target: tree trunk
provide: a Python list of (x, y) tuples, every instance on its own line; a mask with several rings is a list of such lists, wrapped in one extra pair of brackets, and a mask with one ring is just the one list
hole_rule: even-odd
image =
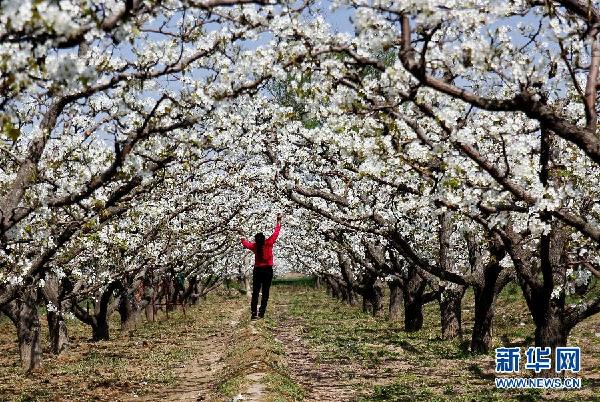
[(569, 334), (571, 329), (565, 322), (563, 312), (558, 306), (551, 306), (547, 311), (545, 318), (542, 323), (536, 323), (535, 334), (535, 346), (544, 348), (545, 347), (550, 347), (552, 352), (551, 365), (551, 369), (540, 373), (546, 376), (555, 377), (561, 374), (555, 372), (555, 360), (554, 355), (556, 347), (566, 347)]
[(465, 286), (460, 286), (456, 289), (445, 289), (440, 292), (439, 299), (440, 312), (441, 316), (442, 338), (448, 340), (462, 337), (461, 313), (462, 299), (465, 290)]
[[(200, 295), (199, 284), (197, 281), (194, 285), (192, 294), (191, 299), (191, 304), (196, 305), (200, 299)], [(248, 276), (246, 276), (244, 280), (244, 285), (246, 289), (246, 295), (250, 295), (251, 294), (251, 290), (250, 283)]]
[(175, 310), (176, 308), (176, 303), (175, 305), (177, 295), (176, 290), (177, 290), (175, 284), (175, 279), (174, 278), (169, 281), (165, 283), (166, 291), (165, 297), (166, 309), (170, 312)]
[(405, 315), (404, 316), (404, 326), (406, 332), (414, 332), (420, 330), (423, 324), (423, 304), (424, 306), (423, 295), (426, 287), (426, 283), (420, 275), (415, 267), (410, 267), (408, 271), (407, 277), (404, 283), (403, 295)]
[(130, 296), (127, 291), (123, 291), (120, 298), (119, 307), (119, 311), (121, 327), (121, 331), (127, 331), (131, 329), (135, 328), (135, 324), (137, 320), (137, 309), (133, 297)]
[[(440, 309), (441, 318), (442, 338), (447, 340), (462, 337), (461, 316), (461, 303), (465, 288), (464, 286), (454, 285), (447, 287), (441, 284), (437, 296)], [(439, 216), (439, 232), (438, 236), (439, 250), (438, 262), (440, 267), (443, 271), (452, 271), (454, 265), (450, 255), (450, 238), (453, 232), (452, 215), (452, 211), (447, 211)]]
[(487, 354), (490, 350), (492, 343), (492, 329), (494, 313), (494, 303), (497, 296), (509, 281), (507, 274), (503, 278), (499, 278), (500, 265), (489, 267), (484, 273), (484, 285), (481, 289), (478, 285), (474, 287), (474, 314), (475, 314), (472, 334), (470, 348), (472, 354)]
[(403, 293), (405, 315), (404, 320), (404, 330), (407, 332), (415, 332), (421, 329), (423, 325), (423, 304), (420, 295), (415, 295), (408, 292)]
[(354, 290), (352, 286), (347, 286), (343, 288), (345, 292), (345, 296), (344, 298), (348, 304), (352, 306), (356, 305), (356, 296), (354, 292)]
[(352, 267), (348, 259), (342, 254), (338, 252), (338, 259), (340, 262), (340, 270), (342, 278), (343, 283), (340, 283), (340, 288), (344, 290), (344, 300), (348, 302), (350, 305), (354, 306), (356, 303), (355, 291), (357, 286), (354, 277)]
[(356, 305), (356, 295), (354, 291), (351, 287), (345, 287), (343, 288), (345, 292), (344, 298), (347, 303), (352, 306)]
[(367, 314), (371, 312), (372, 310), (372, 301), (368, 294), (365, 292), (362, 297), (362, 309), (363, 313)]
[(146, 304), (145, 309), (145, 316), (147, 321), (154, 321), (154, 305), (151, 301), (150, 303)]
[(70, 286), (70, 282), (66, 279), (62, 281), (53, 275), (47, 275), (43, 289), (43, 293), (47, 301), (55, 307), (57, 311), (47, 311), (47, 319), (49, 334), (50, 349), (53, 354), (60, 354), (68, 344), (69, 340), (66, 323), (64, 320), (63, 311), (70, 309), (69, 300), (63, 301), (62, 296), (66, 291), (71, 290)]
[(346, 288), (347, 287), (341, 286), (339, 287), (340, 293), (340, 299), (344, 301), (349, 302), (350, 298), (350, 296)]
[(49, 332), (50, 348), (52, 353), (57, 355), (61, 353), (68, 345), (69, 341), (67, 327), (62, 312), (58, 311), (59, 312), (48, 312), (47, 315), (48, 328)]
[(330, 284), (331, 296), (336, 299), (339, 299), (340, 297), (340, 291), (338, 286), (337, 283), (336, 283), (332, 281)]
[(374, 316), (383, 316), (383, 290), (381, 282), (379, 279), (369, 278), (367, 277), (364, 283), (363, 292), (363, 312), (372, 314)]
[(243, 278), (243, 287), (245, 291), (245, 294), (250, 294), (251, 292), (250, 282), (249, 275), (244, 275)]
[(570, 329), (566, 324), (563, 319), (564, 314), (557, 308), (552, 308), (555, 306), (551, 306), (546, 312), (544, 319), (540, 323), (536, 323), (535, 334), (535, 345), (541, 347), (551, 347), (553, 351), (556, 346), (566, 346)]
[(109, 333), (109, 325), (108, 320), (106, 315), (99, 314), (95, 317), (94, 322), (92, 325), (92, 340), (95, 341), (110, 340)]
[(487, 354), (490, 350), (492, 342), (492, 326), (494, 314), (493, 304), (494, 296), (491, 292), (480, 291), (476, 288), (474, 289), (475, 297), (475, 306), (474, 304), (475, 314), (470, 349), (472, 354)]
[[(95, 307), (95, 313), (91, 323), (92, 329), (92, 341), (109, 340), (109, 326), (108, 319), (110, 314), (118, 305), (109, 305), (114, 291), (123, 287), (121, 283), (116, 281), (109, 284), (109, 285), (103, 292), (98, 303)], [(115, 300), (118, 304), (120, 301)]]
[(380, 317), (384, 315), (383, 292), (383, 288), (382, 281), (378, 279), (374, 284), (372, 288), (372, 313), (374, 317)]
[(145, 278), (144, 283), (144, 295), (145, 309), (144, 307), (145, 312), (145, 316), (147, 321), (154, 321), (154, 307), (155, 309), (154, 300), (154, 289), (151, 281)]
[(18, 307), (16, 324), (22, 368), (23, 367), (28, 373), (41, 367), (42, 358), (41, 335), (41, 330), (37, 307), (37, 288), (33, 287), (25, 290), (17, 303)]
[(388, 286), (390, 291), (389, 312), (389, 321), (395, 321), (399, 319), (401, 314), (402, 304), (402, 295), (401, 282), (398, 280), (393, 280), (388, 282)]

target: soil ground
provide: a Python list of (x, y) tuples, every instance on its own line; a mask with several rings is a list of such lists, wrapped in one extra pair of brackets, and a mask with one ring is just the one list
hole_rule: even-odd
[[(266, 320), (249, 321), (247, 296), (221, 291), (211, 295), (197, 306), (171, 313), (168, 319), (161, 313), (155, 322), (140, 322), (135, 331), (119, 332), (118, 315), (111, 317), (111, 342), (89, 342), (89, 329), (75, 320), (68, 322), (72, 342), (69, 349), (59, 356), (49, 355), (46, 344), (43, 368), (38, 372), (26, 376), (19, 367), (14, 329), (6, 317), (0, 317), (0, 401), (330, 401), (600, 401), (600, 317), (596, 316), (584, 322), (574, 330), (568, 343), (581, 347), (583, 387), (576, 391), (504, 391), (494, 388), (494, 352), (484, 356), (471, 356), (467, 350), (472, 314), (472, 295), (466, 294), (463, 305), (464, 340), (444, 341), (439, 338), (439, 311), (435, 304), (426, 305), (424, 330), (409, 334), (402, 331), (402, 321), (390, 322), (385, 317), (375, 318), (361, 312), (359, 308), (332, 299), (321, 290), (313, 289), (305, 278), (287, 278), (274, 284)], [(509, 286), (499, 299), (494, 327), (494, 346), (515, 345), (526, 347), (532, 344), (533, 326), (517, 289)]]

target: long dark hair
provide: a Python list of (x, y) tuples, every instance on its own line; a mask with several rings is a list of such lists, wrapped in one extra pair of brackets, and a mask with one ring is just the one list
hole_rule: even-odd
[(258, 259), (261, 259), (263, 255), (263, 250), (265, 242), (265, 237), (263, 233), (257, 233), (254, 238), (255, 242), (255, 254)]

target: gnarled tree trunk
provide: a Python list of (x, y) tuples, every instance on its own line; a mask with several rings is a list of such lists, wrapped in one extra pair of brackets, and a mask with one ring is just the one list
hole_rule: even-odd
[(338, 283), (334, 279), (328, 278), (327, 277), (327, 281), (328, 287), (327, 285), (328, 292), (332, 298), (339, 299), (340, 299), (341, 295), (340, 287)]
[(150, 278), (146, 277), (143, 281), (143, 293), (145, 316), (147, 321), (154, 321), (154, 311), (155, 307), (154, 302), (155, 295), (154, 294), (154, 290), (152, 282)]
[(132, 295), (130, 295), (128, 291), (124, 290), (121, 294), (118, 309), (120, 317), (121, 329), (123, 331), (127, 331), (134, 328), (137, 321), (139, 311), (134, 299)]
[(51, 311), (47, 313), (47, 318), (49, 334), (50, 345), (50, 349), (53, 354), (59, 354), (68, 346), (69, 340), (67, 328), (65, 320), (63, 315), (61, 311), (57, 311), (55, 312)]
[(374, 316), (383, 316), (383, 288), (380, 280), (376, 278), (366, 278), (366, 281), (363, 287), (362, 294), (363, 292), (363, 312), (371, 314)]
[(501, 268), (498, 262), (493, 262), (485, 268), (483, 275), (483, 286), (474, 286), (474, 311), (475, 315), (470, 346), (471, 354), (487, 354), (490, 350), (492, 342), (492, 328), (494, 313), (494, 304), (498, 295), (502, 290), (510, 281), (510, 275), (506, 272), (501, 273)]
[(384, 294), (382, 281), (378, 278), (372, 286), (372, 315), (376, 317), (380, 317), (384, 315), (383, 292)]
[(415, 332), (421, 329), (423, 325), (423, 308), (424, 304), (423, 295), (426, 287), (426, 283), (420, 275), (415, 267), (410, 267), (408, 270), (408, 274), (403, 291), (404, 309), (404, 328), (406, 332)]
[(78, 319), (91, 326), (92, 330), (92, 340), (94, 341), (109, 340), (109, 316), (119, 305), (120, 301), (120, 297), (117, 298), (111, 303), (114, 291), (122, 287), (121, 283), (114, 281), (109, 284), (101, 293), (100, 300), (94, 303), (94, 312), (90, 314), (89, 307), (89, 301), (87, 310), (82, 309), (77, 303), (72, 303), (72, 310)]
[(462, 299), (466, 288), (463, 286), (454, 285), (453, 287), (444, 289), (440, 292), (438, 297), (441, 317), (442, 337), (443, 339), (450, 340), (458, 337), (462, 337), (462, 330), (461, 315)]
[(402, 306), (402, 294), (401, 281), (397, 279), (392, 279), (394, 280), (388, 281), (388, 286), (390, 291), (389, 310), (389, 321), (395, 321), (399, 319), (401, 314)]
[(404, 308), (405, 312), (404, 325), (404, 330), (407, 332), (415, 332), (421, 329), (423, 324), (423, 304), (421, 298), (419, 294), (408, 293), (404, 293)]
[(95, 317), (94, 321), (91, 326), (92, 328), (92, 340), (95, 341), (110, 340), (109, 331), (109, 325), (108, 320), (106, 315), (100, 314)]
[(56, 311), (47, 311), (47, 319), (49, 335), (50, 349), (53, 354), (59, 354), (67, 347), (69, 340), (66, 322), (65, 323), (63, 312), (65, 308), (68, 309), (69, 301), (63, 301), (62, 298), (65, 284), (60, 281), (55, 275), (47, 275), (43, 289), (43, 293), (47, 301), (55, 307)]
[(37, 287), (30, 287), (25, 289), (12, 301), (6, 304), (2, 307), (2, 311), (8, 316), (16, 327), (21, 363), (22, 367), (28, 372), (30, 372), (40, 368), (42, 363), (41, 330), (37, 307)]
[[(466, 287), (458, 284), (447, 286), (440, 283), (439, 291), (437, 295), (440, 309), (441, 319), (442, 339), (453, 339), (457, 337), (462, 337), (461, 310), (461, 303)], [(448, 211), (439, 216), (439, 236), (438, 234), (439, 249), (438, 262), (440, 267), (445, 271), (451, 271), (454, 265), (450, 253), (450, 238), (453, 231), (452, 217), (452, 213)]]
[(566, 346), (570, 328), (565, 323), (563, 319), (563, 314), (551, 308), (543, 321), (537, 324), (535, 330), (535, 345), (541, 347), (551, 347), (553, 351), (556, 346)]
[(493, 304), (494, 296), (491, 291), (485, 292), (476, 288), (475, 289), (475, 304), (474, 306), (475, 314), (470, 347), (471, 353), (476, 354), (487, 354), (490, 349), (492, 341), (492, 326), (494, 314)]

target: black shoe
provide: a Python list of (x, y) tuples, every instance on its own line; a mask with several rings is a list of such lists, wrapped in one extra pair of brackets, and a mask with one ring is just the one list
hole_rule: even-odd
[(252, 314), (251, 316), (251, 320), (256, 320), (260, 317), (255, 314)]
[(265, 313), (259, 313), (258, 316), (258, 318), (262, 319), (263, 318), (264, 318)]

